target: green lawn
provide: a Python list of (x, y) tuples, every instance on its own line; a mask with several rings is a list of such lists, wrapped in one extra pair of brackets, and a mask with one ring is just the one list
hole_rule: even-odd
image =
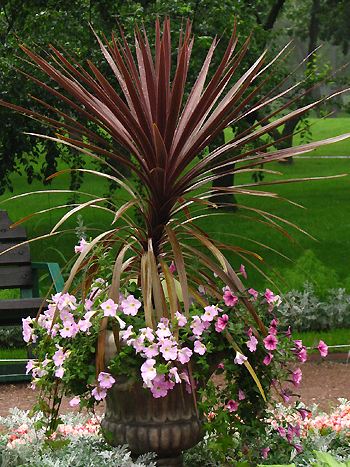
[(296, 333), (293, 333), (293, 339), (302, 339), (305, 346), (310, 347), (316, 347), (321, 339), (329, 346), (338, 345), (349, 345), (349, 347), (345, 348), (339, 348), (329, 349), (329, 351), (334, 352), (342, 352), (346, 353), (350, 350), (350, 329), (334, 329), (327, 331), (312, 331)]
[[(293, 234), (297, 243), (290, 240), (274, 230), (266, 227), (263, 223), (247, 219), (245, 215), (253, 213), (241, 208), (238, 213), (218, 215), (212, 220), (202, 219), (199, 223), (208, 232), (214, 232), (215, 237), (228, 243), (237, 242), (245, 248), (253, 250), (264, 258), (263, 262), (252, 258), (253, 262), (268, 274), (275, 270), (280, 274), (282, 283), (284, 268), (291, 267), (290, 263), (275, 253), (238, 237), (249, 237), (274, 249), (295, 260), (307, 249), (313, 250), (318, 258), (329, 268), (335, 270), (342, 282), (350, 275), (347, 258), (350, 247), (350, 176), (344, 178), (298, 184), (289, 184), (273, 187), (282, 196), (303, 205), (305, 210), (278, 200), (266, 198), (238, 196), (238, 201), (250, 207), (270, 211), (277, 216), (285, 217), (317, 238), (317, 242), (288, 227), (289, 232)], [(296, 159), (293, 165), (274, 164), (268, 167), (283, 172), (282, 179), (331, 175), (350, 173), (350, 159), (313, 159)], [(41, 261), (59, 261), (62, 265), (63, 259), (71, 258), (76, 238), (73, 230), (77, 221), (73, 219), (68, 225), (71, 232), (32, 243), (31, 248), (33, 260)], [(13, 221), (38, 209), (43, 209), (65, 203), (67, 194), (41, 194), (0, 204), (0, 209), (7, 209)], [(350, 131), (350, 118), (338, 118), (317, 121), (313, 128), (315, 138), (325, 138)], [(52, 211), (44, 215), (32, 218), (25, 224), (30, 237), (42, 235), (52, 228), (59, 217), (59, 212)], [(84, 221), (94, 237), (100, 229), (107, 228), (112, 218), (107, 214), (97, 209), (85, 209), (84, 214)], [(257, 288), (265, 286), (266, 282), (249, 263), (248, 259), (234, 257), (234, 265), (238, 267), (241, 262), (245, 262), (250, 278), (249, 283)], [(350, 155), (350, 140), (318, 150), (318, 154), (336, 155)], [(101, 195), (106, 192), (106, 186), (93, 176), (87, 176), (81, 190)], [(37, 181), (28, 186), (20, 176), (13, 176), (15, 193), (43, 189)], [(68, 185), (68, 175), (53, 181), (51, 189), (66, 189)], [(250, 175), (236, 175), (235, 184), (251, 181)], [(266, 175), (265, 181), (276, 179), (276, 175)], [(5, 193), (0, 200), (8, 198), (11, 193)], [(113, 196), (118, 200), (119, 191)]]

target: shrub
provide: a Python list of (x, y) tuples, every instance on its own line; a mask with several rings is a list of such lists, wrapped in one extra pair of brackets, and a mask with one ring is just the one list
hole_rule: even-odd
[(293, 330), (298, 331), (325, 330), (333, 328), (350, 327), (350, 295), (346, 293), (346, 290), (341, 288), (328, 290), (324, 301), (317, 295), (313, 286), (311, 283), (305, 283), (303, 291), (293, 290), (284, 295), (284, 300), (279, 308), (281, 320), (285, 323), (293, 323)]

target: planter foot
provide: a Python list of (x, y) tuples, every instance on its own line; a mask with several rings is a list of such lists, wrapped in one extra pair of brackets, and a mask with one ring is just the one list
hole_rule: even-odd
[(156, 463), (157, 467), (183, 467), (183, 456), (181, 455), (177, 457), (167, 458), (159, 458)]

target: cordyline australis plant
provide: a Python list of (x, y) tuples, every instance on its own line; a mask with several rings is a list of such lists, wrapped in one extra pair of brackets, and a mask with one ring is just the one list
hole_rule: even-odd
[[(219, 65), (208, 78), (210, 65), (219, 39), (214, 39), (189, 95), (185, 98), (185, 88), (194, 39), (189, 20), (180, 34), (175, 63), (171, 45), (170, 20), (165, 19), (162, 30), (157, 20), (154, 53), (145, 32), (135, 29), (135, 55), (131, 49), (123, 33), (109, 41), (97, 38), (102, 53), (118, 85), (118, 91), (89, 60), (87, 69), (52, 46), (45, 59), (22, 44), (21, 47), (31, 62), (51, 80), (51, 85), (28, 75), (36, 84), (71, 110), (67, 113), (40, 99), (32, 98), (45, 109), (40, 113), (7, 103), (1, 103), (55, 128), (55, 136), (37, 135), (64, 144), (93, 158), (101, 158), (114, 174), (110, 175), (82, 168), (74, 169), (114, 181), (128, 193), (128, 201), (118, 208), (109, 200), (91, 195), (89, 200), (76, 206), (63, 216), (50, 233), (57, 234), (60, 226), (71, 216), (85, 207), (105, 209), (114, 215), (111, 228), (99, 235), (83, 249), (72, 268), (64, 290), (69, 291), (78, 272), (85, 270), (81, 283), (82, 296), (98, 273), (92, 254), (96, 246), (116, 244), (117, 251), (109, 297), (118, 303), (120, 288), (135, 278), (142, 289), (146, 325), (153, 329), (162, 317), (171, 318), (182, 306), (188, 315), (191, 297), (201, 305), (207, 304), (197, 291), (198, 285), (204, 283), (211, 296), (221, 300), (223, 292), (218, 289), (214, 274), (239, 296), (251, 314), (250, 324), (255, 334), (267, 335), (265, 327), (254, 308), (239, 277), (222, 252), (226, 249), (240, 254), (252, 254), (237, 247), (217, 242), (195, 225), (196, 218), (214, 214), (203, 210), (212, 207), (221, 207), (210, 202), (212, 196), (227, 192), (266, 197), (278, 197), (273, 193), (256, 188), (267, 183), (252, 183), (224, 188), (214, 187), (208, 192), (208, 185), (226, 173), (254, 172), (263, 164), (307, 152), (323, 144), (339, 141), (348, 135), (286, 149), (266, 151), (273, 146), (273, 142), (258, 143), (262, 137), (297, 115), (303, 114), (317, 105), (320, 101), (286, 114), (285, 110), (295, 101), (295, 97), (282, 104), (276, 104), (294, 87), (283, 89), (284, 81), (261, 98), (262, 91), (272, 74), (269, 68), (282, 54), (266, 64), (266, 51), (236, 80), (239, 67), (248, 50), (249, 38), (239, 47), (235, 28)], [(269, 108), (272, 103), (276, 110), (268, 112), (265, 118), (201, 158), (198, 157), (222, 131), (259, 110)], [(128, 169), (141, 183), (146, 192), (141, 197), (132, 182), (114, 168), (119, 165)], [(103, 368), (106, 318), (102, 320), (97, 362), (98, 369)], [(257, 208), (256, 213), (272, 226), (282, 219)], [(174, 276), (169, 270), (169, 264), (174, 261), (182, 293), (179, 300)], [(135, 207), (142, 222), (137, 223), (127, 212)], [(113, 144), (124, 148), (129, 155), (113, 150)], [(230, 344), (237, 350), (233, 337), (225, 332)], [(256, 382), (255, 371), (245, 362)]]

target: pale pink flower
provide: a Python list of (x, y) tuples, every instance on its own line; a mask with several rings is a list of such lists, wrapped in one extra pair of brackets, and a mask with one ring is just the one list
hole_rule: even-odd
[(247, 279), (247, 275), (246, 271), (245, 266), (241, 264), (240, 266), (240, 270), (239, 270), (242, 276), (246, 279)]
[(174, 262), (175, 261), (172, 261), (169, 267), (169, 270), (172, 274), (176, 272), (177, 268), (176, 270), (176, 266)]
[(205, 345), (200, 342), (198, 340), (194, 342), (194, 352), (199, 354), (200, 355), (204, 355), (204, 354), (206, 351), (207, 350)]
[(66, 322), (63, 323), (63, 328), (59, 331), (60, 335), (65, 338), (75, 337), (75, 336), (79, 330), (79, 329), (76, 323)]
[(62, 379), (61, 378), (63, 377), (65, 370), (62, 366), (60, 367), (58, 367), (55, 372), (55, 377)]
[(225, 305), (231, 307), (235, 306), (238, 302), (238, 297), (235, 295), (233, 293), (229, 288), (230, 287), (226, 287), (224, 291), (223, 299), (225, 303)]
[(169, 389), (169, 385), (167, 381), (165, 379), (164, 375), (157, 375), (154, 379), (152, 383), (151, 391), (154, 398), (156, 398), (165, 397), (167, 394)]
[(129, 295), (126, 299), (122, 301), (121, 306), (122, 304), (123, 313), (127, 315), (135, 316), (137, 314), (138, 310), (141, 306), (142, 305), (140, 301), (136, 299), (133, 295)]
[(137, 337), (137, 338), (127, 342), (129, 346), (131, 344), (137, 353), (144, 352), (146, 348), (146, 347), (144, 344), (144, 339), (141, 337)]
[(249, 288), (248, 291), (249, 294), (252, 295), (254, 301), (257, 300), (258, 296), (258, 292), (254, 289), (253, 288)]
[(247, 329), (247, 334), (249, 338), (253, 335), (253, 332), (251, 327), (249, 327), (248, 331)]
[(156, 360), (154, 359), (147, 359), (143, 364), (141, 367), (141, 375), (144, 382), (147, 387), (151, 387), (152, 385), (152, 381), (157, 375), (156, 369), (154, 367), (155, 363), (156, 365)]
[(269, 334), (272, 335), (276, 336), (277, 334), (277, 328), (273, 326), (270, 326), (269, 329)]
[(69, 401), (69, 405), (72, 407), (77, 407), (80, 403), (80, 397), (78, 396), (76, 396)]
[(229, 318), (227, 314), (223, 314), (220, 318), (219, 316), (215, 324), (215, 330), (218, 332), (222, 332), (226, 327), (228, 323), (229, 319)]
[(229, 400), (226, 406), (226, 408), (230, 413), (235, 412), (238, 410), (239, 404), (237, 401), (230, 399), (232, 400)]
[(264, 338), (263, 342), (266, 349), (271, 351), (276, 350), (278, 341), (275, 335), (271, 334), (270, 334)]
[(265, 459), (267, 459), (268, 455), (270, 451), (270, 448), (268, 447), (261, 449), (262, 458)]
[(84, 303), (84, 309), (88, 312), (90, 311), (93, 305), (93, 301), (90, 299), (86, 299)]
[(176, 384), (181, 383), (181, 379), (178, 373), (178, 369), (176, 367), (172, 367), (171, 369), (170, 367), (169, 373), (173, 379), (174, 379)]
[(70, 308), (68, 309), (74, 310), (77, 308), (76, 303), (76, 297), (67, 293), (60, 295), (57, 305), (59, 310), (61, 311), (65, 308)]
[(182, 314), (178, 311), (177, 310), (175, 314), (177, 321), (177, 325), (180, 327), (182, 327), (186, 325), (187, 323), (187, 318)]
[(100, 388), (107, 389), (111, 388), (115, 382), (115, 380), (112, 375), (106, 372), (100, 372), (98, 376), (98, 381)]
[(100, 305), (101, 308), (104, 312), (104, 316), (107, 317), (115, 317), (118, 306), (112, 299), (108, 299)]
[(100, 388), (101, 387), (96, 387), (92, 390), (92, 394), (94, 398), (98, 401), (102, 400), (106, 398), (107, 393), (106, 389)]
[(164, 339), (160, 348), (160, 352), (161, 352), (164, 359), (168, 361), (171, 360), (176, 360), (178, 352), (177, 346), (176, 345), (172, 340), (168, 339)]
[(289, 325), (288, 328), (286, 332), (285, 333), (286, 337), (290, 338), (292, 334), (291, 329), (291, 328)]
[(67, 357), (67, 353), (65, 353), (63, 352), (63, 348), (59, 346), (57, 346), (58, 349), (54, 354), (52, 358), (53, 361), (55, 365), (59, 367), (63, 365), (64, 362)]
[(129, 325), (127, 329), (125, 331), (121, 331), (120, 334), (120, 336), (123, 341), (127, 341), (130, 337), (131, 336), (134, 334), (133, 327), (132, 325)]
[(302, 380), (302, 372), (300, 368), (298, 368), (292, 372), (292, 380), (294, 385), (298, 387)]
[(178, 358), (177, 356), (178, 362), (179, 360), (181, 364), (185, 364), (188, 363), (192, 355), (192, 350), (187, 347), (182, 347), (178, 352)]
[(70, 323), (74, 323), (74, 317), (73, 315), (68, 309), (64, 308), (64, 309), (60, 311), (60, 317), (62, 321), (63, 322)]
[(28, 343), (31, 339), (34, 344), (36, 341), (36, 337), (32, 328), (30, 325), (32, 323), (32, 319), (30, 317), (26, 317), (28, 318), (22, 319), (23, 332), (22, 330), (23, 338), (23, 340)]
[(146, 339), (150, 342), (153, 342), (155, 338), (153, 331), (150, 327), (145, 327), (147, 328), (141, 328), (140, 331), (140, 337), (144, 339)]
[(269, 353), (264, 357), (263, 362), (263, 364), (267, 366), (270, 364), (273, 358), (273, 354)]
[(145, 348), (144, 348), (143, 352), (145, 356), (149, 359), (158, 355), (159, 355), (159, 351), (158, 344), (156, 343), (152, 343), (151, 345)]
[(192, 322), (190, 326), (194, 335), (199, 336), (201, 336), (204, 330), (205, 330), (205, 326), (199, 316), (195, 315), (196, 316), (193, 316)]
[(247, 346), (250, 352), (255, 352), (257, 347), (258, 342), (257, 338), (253, 335), (251, 335), (249, 340), (246, 343)]
[(234, 360), (234, 363), (237, 364), (242, 365), (244, 362), (248, 360), (246, 356), (245, 356), (241, 353), (240, 352), (236, 352), (236, 356)]
[(28, 375), (30, 371), (32, 371), (35, 366), (35, 362), (34, 360), (30, 360), (27, 362), (26, 369), (26, 374)]
[(82, 320), (80, 319), (78, 322), (78, 327), (81, 332), (87, 332), (90, 328), (92, 325), (92, 324), (88, 319)]
[(324, 341), (320, 340), (317, 349), (319, 350), (321, 357), (326, 357), (328, 354), (328, 347)]
[(83, 238), (81, 238), (78, 245), (77, 244), (74, 248), (75, 253), (82, 253), (86, 251), (87, 247), (90, 244)]
[(214, 318), (214, 317), (218, 315), (218, 311), (223, 311), (216, 306), (208, 306), (204, 308), (205, 312), (201, 317), (201, 320), (205, 322), (211, 322)]
[(241, 402), (241, 400), (245, 400), (246, 397), (244, 391), (241, 389), (239, 389), (238, 392), (238, 398)]

